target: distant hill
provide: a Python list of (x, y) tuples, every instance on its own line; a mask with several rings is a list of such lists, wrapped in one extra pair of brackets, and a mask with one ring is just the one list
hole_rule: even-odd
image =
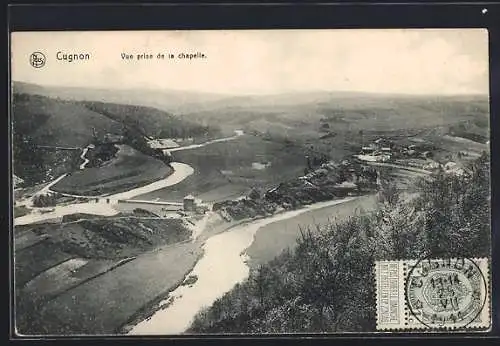
[[(30, 136), (36, 145), (42, 145), (76, 147), (82, 147), (88, 145), (92, 139), (93, 127), (100, 133), (122, 134), (124, 126), (131, 126), (148, 136), (180, 137), (185, 136), (196, 137), (216, 132), (215, 128), (200, 125), (193, 122), (176, 117), (169, 113), (150, 107), (89, 101), (72, 101), (33, 94), (13, 92), (12, 115), (14, 133)], [(27, 89), (27, 91), (36, 91), (36, 89)]]
[(83, 105), (88, 109), (92, 111), (103, 115), (114, 121), (118, 122), (127, 126), (133, 127), (146, 136), (153, 137), (169, 138), (190, 137), (196, 137), (208, 135), (213, 135), (217, 133), (215, 126), (210, 127), (200, 125), (192, 121), (177, 117), (169, 113), (150, 107), (90, 101), (77, 102), (77, 105)]
[[(473, 133), (474, 138), (489, 138), (489, 104), (487, 95), (434, 96), (430, 95), (378, 94), (342, 91), (319, 91), (288, 93), (272, 95), (248, 95), (236, 96), (173, 90), (110, 90), (86, 88), (71, 88), (40, 86), (26, 83), (14, 82), (14, 91), (47, 96), (61, 100), (82, 101), (91, 110), (98, 113), (103, 111), (114, 121), (124, 121), (122, 108), (128, 105), (138, 109), (126, 108), (131, 116), (141, 120), (150, 133), (154, 133), (160, 123), (168, 127), (173, 116), (194, 125), (218, 127), (229, 130), (244, 128), (246, 131), (273, 132), (282, 134), (316, 136), (319, 126), (326, 126), (338, 133), (365, 130), (386, 131), (435, 127), (460, 129), (450, 132), (467, 134), (469, 128)], [(120, 104), (118, 108), (114, 106), (103, 106), (102, 103)], [(142, 118), (145, 113), (149, 114), (146, 120)], [(95, 105), (89, 107), (89, 101)], [(140, 107), (153, 107), (148, 109)], [(465, 125), (466, 131), (462, 130)]]
[[(31, 85), (22, 85), (22, 88), (15, 88), (12, 97), (13, 161), (15, 174), (24, 180), (23, 184), (27, 186), (51, 180), (60, 174), (75, 170), (79, 168), (81, 150), (93, 141), (93, 129), (97, 131), (98, 135), (102, 140), (106, 133), (121, 135), (127, 134), (128, 140), (134, 143), (146, 143), (142, 136), (157, 137), (207, 137), (220, 135), (216, 126), (203, 126), (152, 107), (90, 101), (67, 100), (59, 97), (49, 97), (38, 94), (43, 88)], [(151, 155), (148, 151), (144, 149), (144, 154)], [(59, 150), (61, 148), (76, 150)]]
[(73, 147), (82, 147), (88, 145), (92, 138), (92, 128), (94, 127), (100, 131), (118, 134), (121, 132), (122, 124), (101, 114), (88, 109), (85, 105), (63, 100), (55, 99), (37, 95), (23, 94), (14, 93), (13, 97), (12, 108), (12, 113), (13, 129), (14, 133), (30, 136), (34, 143), (38, 145), (43, 145)]
[(112, 90), (108, 89), (93, 88), (71, 87), (42, 86), (34, 84), (14, 81), (12, 87), (14, 93), (22, 93), (33, 94), (66, 100), (79, 101), (93, 101), (145, 106), (157, 108), (175, 114), (204, 109), (202, 105), (212, 102), (225, 99), (224, 95), (184, 91), (166, 90), (130, 89), (116, 89)]

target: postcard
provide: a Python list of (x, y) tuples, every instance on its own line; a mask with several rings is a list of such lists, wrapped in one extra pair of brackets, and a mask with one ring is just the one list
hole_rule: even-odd
[(20, 336), (142, 335), (216, 335), (306, 334), (483, 333), (491, 331), (491, 244), (490, 136), (488, 31), (480, 29), (358, 29), (298, 30), (72, 31), (11, 33), (11, 119), (14, 304), (16, 334)]

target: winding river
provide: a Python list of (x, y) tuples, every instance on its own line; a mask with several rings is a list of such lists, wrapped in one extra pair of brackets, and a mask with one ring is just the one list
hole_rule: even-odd
[(252, 244), (255, 235), (259, 229), (269, 224), (285, 220), (313, 210), (332, 206), (352, 200), (357, 197), (349, 197), (345, 199), (316, 203), (298, 210), (284, 212), (270, 217), (249, 222), (236, 226), (222, 233), (209, 238), (203, 246), (204, 254), (189, 274), (197, 276), (198, 280), (192, 286), (180, 286), (169, 294), (169, 298), (159, 304), (159, 306), (163, 305), (172, 298), (173, 302), (164, 309), (159, 310), (149, 318), (140, 322), (130, 330), (128, 334), (143, 335), (163, 335), (183, 333), (189, 327), (197, 313), (205, 307), (211, 306), (215, 300), (221, 297), (238, 283), (243, 281), (249, 276), (249, 268), (245, 251)]
[[(129, 199), (156, 190), (174, 185), (182, 181), (189, 176), (194, 173), (194, 169), (185, 163), (174, 162), (170, 164), (175, 171), (166, 178), (147, 185), (124, 192), (111, 195), (101, 198), (99, 203), (94, 201), (90, 202), (72, 204), (54, 207), (52, 211), (44, 213), (38, 212), (34, 212), (14, 219), (14, 225), (23, 225), (46, 220), (55, 219), (63, 216), (77, 213), (81, 213), (105, 216), (113, 216), (120, 212), (113, 206), (121, 199)], [(110, 203), (105, 202), (109, 199)]]
[[(149, 335), (156, 334), (179, 334), (185, 332), (192, 322), (197, 313), (202, 309), (211, 305), (219, 298), (229, 291), (238, 283), (243, 281), (248, 277), (250, 269), (247, 264), (248, 256), (244, 253), (251, 245), (258, 230), (266, 225), (292, 218), (313, 210), (327, 207), (350, 201), (357, 197), (349, 197), (343, 199), (318, 203), (296, 210), (283, 212), (264, 219), (259, 219), (240, 224), (224, 232), (209, 238), (203, 245), (204, 254), (188, 275), (197, 276), (197, 281), (189, 286), (179, 286), (170, 293), (166, 301), (161, 302), (160, 307), (168, 301), (173, 300), (166, 308), (158, 310), (149, 318), (138, 323), (130, 330), (129, 334)], [(36, 212), (14, 219), (15, 225), (21, 225), (53, 219), (76, 213), (85, 213), (106, 216), (117, 215), (118, 211), (113, 206), (120, 199), (130, 199), (134, 197), (179, 183), (194, 173), (194, 169), (189, 165), (177, 162), (170, 163), (174, 171), (170, 176), (145, 186), (112, 195), (106, 196), (110, 203), (87, 202), (54, 207), (52, 211), (46, 213)], [(235, 136), (211, 141), (201, 144), (172, 149), (171, 151), (187, 150), (202, 147), (213, 143), (231, 140), (243, 135), (243, 131), (236, 131)], [(49, 186), (43, 188), (48, 191)]]
[[(130, 199), (138, 196), (174, 185), (179, 183), (194, 173), (194, 169), (190, 166), (186, 164), (178, 162), (172, 162), (171, 165), (174, 171), (170, 176), (142, 187), (136, 188), (123, 192), (105, 196), (99, 203), (93, 201), (84, 203), (78, 203), (54, 207), (48, 212), (42, 212), (42, 210), (35, 210), (31, 213), (14, 219), (14, 225), (23, 225), (50, 220), (57, 219), (63, 216), (78, 213), (83, 213), (104, 216), (112, 216), (120, 213), (112, 206), (120, 200)], [(175, 151), (188, 150), (203, 147), (215, 143), (229, 141), (235, 139), (245, 134), (242, 130), (235, 130), (234, 136), (217, 139), (198, 144), (175, 148), (169, 151)], [(49, 193), (51, 187), (68, 174), (64, 174), (43, 188), (37, 194)], [(88, 151), (89, 147), (85, 147), (81, 156), (84, 161), (80, 167), (83, 170), (89, 161), (85, 156)], [(32, 206), (32, 198), (26, 200), (20, 201), (19, 205)], [(97, 196), (73, 196), (77, 197), (93, 199)]]

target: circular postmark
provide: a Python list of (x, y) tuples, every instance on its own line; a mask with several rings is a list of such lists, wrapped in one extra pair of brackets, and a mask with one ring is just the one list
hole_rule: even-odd
[(410, 268), (407, 277), (405, 295), (410, 314), (423, 325), (429, 328), (463, 328), (477, 319), (486, 303), (486, 280), (481, 270), (473, 260), (465, 258), (453, 259), (427, 259), (420, 260)]
[(44, 66), (46, 61), (46, 58), (44, 54), (40, 52), (34, 52), (30, 55), (30, 59), (29, 60), (31, 65), (36, 68), (40, 68)]

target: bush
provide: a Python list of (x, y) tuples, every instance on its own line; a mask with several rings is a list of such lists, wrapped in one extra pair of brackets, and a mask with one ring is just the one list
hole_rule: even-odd
[(33, 205), (36, 207), (44, 207), (55, 206), (57, 202), (58, 197), (54, 194), (47, 194), (43, 195), (37, 195), (33, 197)]
[(391, 260), (405, 258), (417, 259), (428, 255), (449, 257), (458, 256), (479, 257), (490, 256), (490, 214), (489, 155), (484, 154), (461, 176), (438, 172), (429, 179), (420, 181), (418, 185), (420, 194), (416, 199), (405, 201), (387, 181), (382, 184), (382, 201), (379, 209), (372, 214), (353, 217), (343, 222), (317, 226), (315, 230), (305, 230), (293, 251), (288, 250), (274, 260), (251, 273), (247, 281), (237, 286), (196, 317), (189, 331), (195, 333), (282, 333), (305, 332), (369, 332), (375, 330), (375, 312), (373, 266), (378, 259)]

